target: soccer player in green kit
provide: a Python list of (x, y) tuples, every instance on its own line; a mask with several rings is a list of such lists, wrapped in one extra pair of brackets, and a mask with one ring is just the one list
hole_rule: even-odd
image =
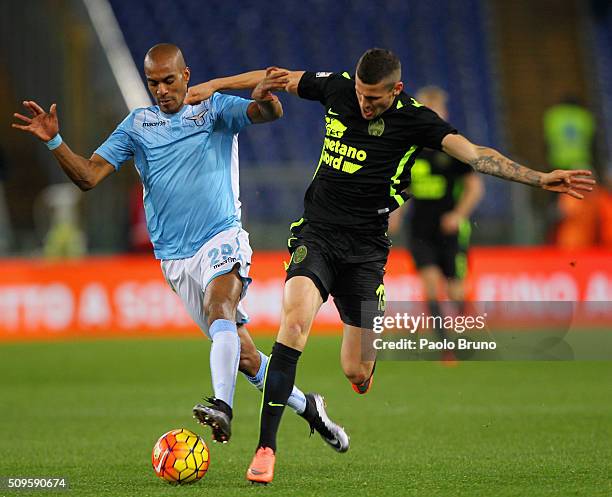
[[(305, 196), (303, 218), (293, 223), (289, 246), (292, 257), (288, 266), (279, 331), (267, 368), (260, 424), (260, 436), (255, 455), (247, 471), (247, 480), (266, 484), (273, 480), (278, 428), (294, 382), (298, 361), (305, 347), (312, 323), (323, 302), (332, 294), (344, 325), (341, 362), (345, 374), (358, 393), (366, 393), (371, 385), (375, 362), (361, 360), (361, 338), (363, 331), (371, 328), (374, 314), (362, 313), (362, 303), (378, 301), (380, 313), (384, 307), (383, 277), (390, 244), (387, 233), (389, 213), (407, 201), (411, 167), (423, 147), (441, 150), (483, 173), (582, 198), (581, 191), (590, 191), (594, 181), (588, 178), (590, 171), (557, 171), (542, 173), (517, 164), (491, 148), (473, 144), (431, 110), (404, 92), (399, 59), (389, 50), (375, 48), (365, 52), (358, 62), (355, 76), (345, 73), (289, 71), (286, 91), (301, 98), (320, 102), (324, 106), (326, 134), (318, 167)], [(254, 71), (240, 75), (209, 81), (190, 89), (187, 102), (192, 103), (208, 97), (213, 91), (252, 88), (261, 78), (263, 71)]]

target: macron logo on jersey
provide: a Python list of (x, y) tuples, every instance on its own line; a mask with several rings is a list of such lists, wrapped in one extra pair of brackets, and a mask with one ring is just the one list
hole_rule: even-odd
[(230, 257), (228, 258), (223, 260), (223, 261), (212, 266), (214, 268), (212, 269), (217, 269), (224, 265), (228, 264), (229, 263), (234, 263), (238, 262), (238, 259), (235, 257)]
[(138, 127), (145, 129), (158, 128), (162, 127), (166, 127), (170, 125), (170, 120), (165, 118), (161, 115), (154, 111), (150, 107), (145, 109), (137, 109), (134, 114), (134, 118), (133, 125), (135, 128)]
[(167, 124), (166, 121), (159, 121), (155, 122), (143, 122), (142, 125), (144, 127), (153, 127), (164, 126)]

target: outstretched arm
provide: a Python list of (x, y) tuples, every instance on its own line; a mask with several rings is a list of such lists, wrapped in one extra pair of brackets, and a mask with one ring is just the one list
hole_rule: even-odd
[(282, 107), (277, 97), (271, 92), (284, 90), (289, 81), (287, 78), (288, 72), (276, 67), (270, 67), (265, 70), (252, 71), (233, 76), (215, 79), (190, 87), (184, 101), (187, 104), (195, 105), (209, 98), (217, 91), (230, 90), (253, 89), (252, 98), (256, 101), (248, 107), (248, 115), (253, 123), (260, 123), (272, 121), (283, 116)]
[(583, 192), (592, 191), (595, 180), (583, 176), (591, 176), (591, 171), (585, 170), (556, 170), (549, 173), (544, 173), (533, 170), (519, 164), (504, 156), (494, 149), (473, 144), (463, 136), (456, 134), (448, 134), (442, 141), (443, 151), (463, 162), (472, 166), (476, 171), (555, 192), (564, 193), (578, 199), (584, 198)]
[(289, 71), (288, 78), (288, 83), (285, 88), (285, 91), (294, 95), (298, 95), (298, 86), (301, 79), (305, 72), (306, 71), (300, 70), (302, 71)]
[(52, 149), (52, 153), (70, 180), (78, 186), (81, 190), (85, 191), (94, 187), (101, 181), (116, 170), (113, 166), (97, 154), (93, 154), (89, 160), (74, 153), (59, 137), (59, 127), (56, 104), (51, 105), (49, 112), (45, 112), (35, 101), (24, 101), (23, 105), (29, 110), (32, 116), (28, 117), (15, 112), (14, 117), (26, 124), (13, 123), (11, 127), (29, 132), (44, 142), (48, 142), (55, 138), (60, 143), (58, 147)]
[(190, 87), (185, 100), (185, 104), (197, 104), (207, 99), (215, 92), (220, 91), (253, 89), (266, 77), (267, 73), (270, 69), (279, 70), (282, 74), (282, 78), (286, 80), (282, 90), (286, 91), (293, 94), (297, 94), (297, 87), (304, 71), (290, 71), (280, 68), (273, 67), (266, 70), (258, 70), (227, 77), (215, 79)]
[(279, 100), (271, 91), (279, 91), (283, 90), (288, 81), (286, 77), (288, 73), (275, 67), (270, 67), (265, 72), (265, 76), (256, 85), (252, 93), (253, 102), (249, 105), (247, 112), (252, 123), (261, 123), (273, 121), (282, 117), (283, 113), (282, 105)]
[(189, 87), (184, 103), (193, 105), (201, 102), (209, 98), (214, 93), (218, 91), (225, 91), (249, 89), (254, 89), (260, 81), (266, 77), (266, 70), (256, 70), (237, 75), (214, 79)]

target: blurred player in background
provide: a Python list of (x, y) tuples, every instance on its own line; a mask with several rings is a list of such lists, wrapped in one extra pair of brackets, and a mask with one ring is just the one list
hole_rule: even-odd
[(544, 136), (546, 141), (548, 160), (552, 169), (592, 169), (594, 160), (594, 147), (596, 128), (596, 121), (593, 115), (580, 101), (576, 96), (567, 95), (562, 101), (548, 108), (544, 114), (543, 119)]
[[(484, 193), (483, 182), (471, 167), (440, 151), (425, 149), (416, 160), (411, 170), (411, 183), (410, 188), (413, 198), (411, 202), (391, 213), (389, 220), (389, 234), (398, 232), (410, 204), (409, 220), (406, 224), (410, 250), (421, 279), (430, 315), (442, 316), (438, 298), (442, 289), (448, 298), (458, 304), (457, 312), (464, 313), (464, 280), (467, 270), (467, 250), (471, 232), (470, 217)], [(417, 101), (433, 110), (444, 120), (448, 120), (447, 93), (439, 87), (430, 86), (420, 89), (416, 94)], [(442, 355), (446, 360), (453, 360), (452, 352), (448, 350)], [(440, 340), (446, 338), (443, 328), (437, 328)]]
[[(473, 144), (427, 107), (403, 92), (400, 61), (391, 51), (371, 48), (360, 58), (354, 77), (347, 73), (291, 71), (288, 76), (287, 92), (302, 98), (319, 102), (324, 106), (326, 134), (318, 167), (305, 196), (303, 218), (293, 224), (289, 247), (291, 254), (284, 291), (280, 329), (268, 364), (260, 424), (260, 436), (255, 455), (247, 471), (247, 480), (266, 484), (273, 480), (278, 427), (294, 383), (298, 361), (305, 346), (314, 319), (322, 304), (331, 294), (344, 324), (341, 361), (344, 372), (357, 393), (366, 393), (371, 386), (375, 363), (362, 357), (361, 342), (363, 330), (372, 327), (372, 318), (384, 312), (384, 290), (383, 279), (390, 243), (387, 234), (389, 213), (407, 201), (411, 167), (423, 147), (440, 150), (484, 173), (581, 198), (581, 191), (590, 191), (593, 181), (580, 176), (590, 175), (590, 171), (559, 171), (541, 173), (517, 164), (493, 149)], [(209, 98), (211, 93), (223, 89), (254, 88), (264, 75), (264, 71), (253, 71), (236, 76), (209, 81), (190, 89), (188, 102), (193, 103)], [(378, 311), (362, 308), (364, 302), (378, 303)]]
[[(548, 108), (543, 117), (543, 128), (547, 149), (547, 157), (551, 169), (594, 169), (594, 156), (596, 129), (596, 121), (594, 115), (573, 95), (567, 95), (558, 103)], [(598, 243), (598, 202), (599, 192), (595, 192), (582, 202), (578, 202), (574, 199), (562, 196), (557, 201), (557, 223), (554, 234), (556, 245), (561, 248), (568, 249), (588, 248)]]
[[(238, 185), (238, 133), (248, 124), (269, 122), (282, 117), (282, 106), (271, 90), (282, 89), (287, 82), (286, 73), (271, 69), (263, 73), (252, 94), (254, 101), (217, 93), (197, 105), (184, 104), (190, 73), (178, 46), (160, 43), (149, 50), (144, 60), (144, 70), (149, 90), (157, 105), (133, 110), (89, 159), (76, 155), (60, 137), (56, 104), (47, 113), (34, 101), (24, 101), (32, 117), (14, 114), (24, 124), (12, 124), (16, 128), (30, 132), (46, 144), (68, 177), (82, 190), (90, 190), (133, 157), (144, 187), (144, 202), (148, 229), (157, 259), (161, 259), (161, 269), (170, 287), (178, 294), (190, 315), (203, 332), (211, 339), (210, 366), (215, 398), (208, 399), (210, 406), (199, 404), (194, 407), (194, 415), (200, 423), (211, 426), (214, 440), (224, 442), (230, 439), (233, 400), (237, 370), (242, 371), (253, 385), (262, 390), (268, 357), (257, 350), (244, 325), (249, 320), (240, 303), (250, 282), (248, 275), (252, 253), (247, 232), (242, 229)], [(328, 443), (338, 451), (338, 437), (342, 438), (344, 451), (348, 446), (348, 438), (342, 429), (328, 419), (321, 395), (304, 393), (294, 387), (288, 402)]]

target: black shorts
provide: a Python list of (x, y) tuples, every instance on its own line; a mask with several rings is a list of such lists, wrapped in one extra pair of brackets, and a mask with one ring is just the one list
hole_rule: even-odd
[(385, 301), (383, 279), (390, 246), (390, 242), (386, 234), (368, 234), (340, 227), (309, 223), (303, 220), (292, 224), (291, 233), (288, 243), (291, 259), (287, 269), (286, 281), (295, 276), (305, 276), (311, 279), (320, 291), (324, 303), (330, 294), (334, 297), (334, 301), (343, 323), (356, 327), (371, 328), (371, 318), (383, 314)]
[(438, 266), (446, 278), (453, 279), (464, 279), (467, 273), (467, 251), (469, 244), (470, 229), (469, 225), (462, 225), (458, 234), (454, 236), (446, 236), (439, 234), (426, 234), (410, 232), (410, 250), (414, 260), (416, 268), (420, 269), (427, 266)]

